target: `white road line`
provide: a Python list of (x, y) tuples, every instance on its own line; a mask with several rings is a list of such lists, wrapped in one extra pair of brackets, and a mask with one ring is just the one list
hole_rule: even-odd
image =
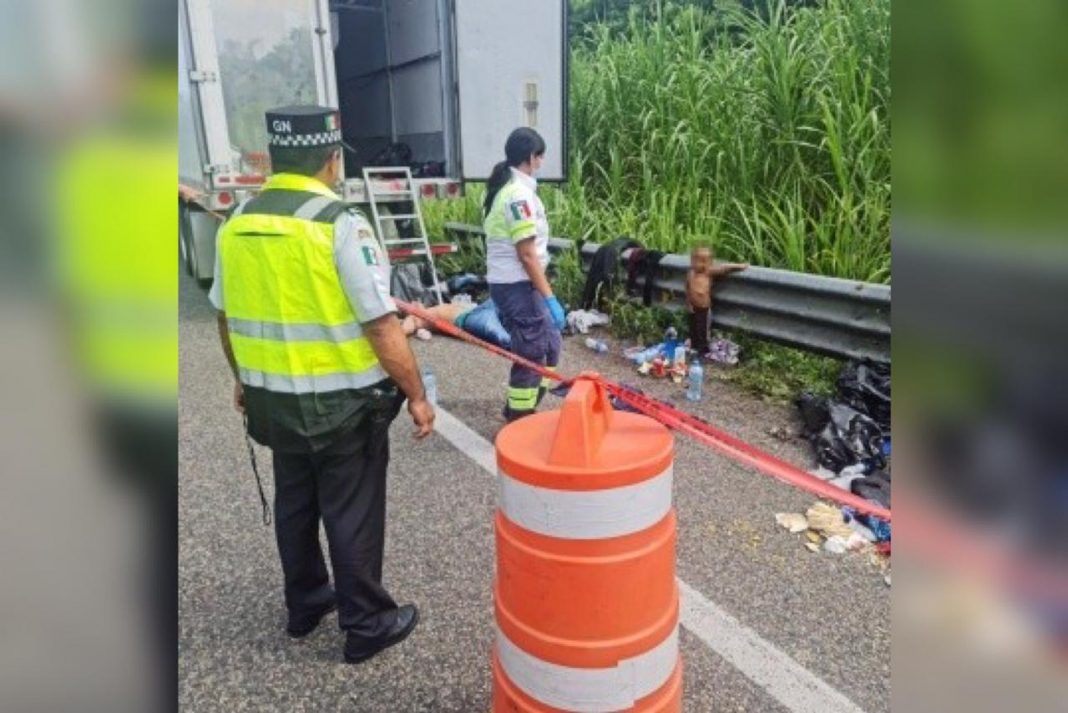
[[(853, 702), (792, 659), (789, 655), (763, 638), (680, 579), (678, 583), (680, 589), (681, 623), (699, 639), (786, 708), (797, 713), (864, 713)], [(492, 476), (497, 477), (496, 457), (493, 445), (457, 418), (438, 407), (435, 426), (438, 433)]]
[(683, 625), (707, 645), (788, 709), (801, 713), (863, 713), (861, 709), (842, 694), (800, 665), (786, 653), (761, 637), (679, 578), (680, 600), (680, 617)]

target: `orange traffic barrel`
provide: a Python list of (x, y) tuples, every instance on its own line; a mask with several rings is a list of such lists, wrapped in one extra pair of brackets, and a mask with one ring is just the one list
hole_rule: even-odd
[(644, 415), (613, 411), (604, 388), (590, 379), (577, 379), (560, 410), (531, 415), (502, 428), (496, 439), (499, 492), (496, 531), (495, 609), (497, 633), (493, 654), (493, 708), (495, 712), (618, 711), (664, 712), (681, 710), (682, 674), (678, 646), (679, 597), (675, 577), (676, 520), (672, 504), (673, 438), (665, 427)]

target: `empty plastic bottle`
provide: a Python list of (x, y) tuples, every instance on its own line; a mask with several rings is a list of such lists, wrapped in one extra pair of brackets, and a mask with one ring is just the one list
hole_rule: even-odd
[(437, 401), (436, 378), (432, 371), (428, 368), (424, 368), (422, 372), (422, 379), (427, 401), (434, 405), (437, 405)]
[(694, 360), (690, 365), (688, 371), (686, 397), (689, 401), (696, 402), (701, 400), (703, 391), (703, 368), (699, 360)]
[(596, 339), (592, 337), (587, 337), (585, 340), (585, 344), (589, 349), (602, 354), (608, 352), (608, 347), (605, 342)]
[(640, 365), (655, 358), (656, 356), (661, 354), (664, 347), (662, 343), (661, 344), (653, 345), (642, 351), (630, 357), (635, 364)]

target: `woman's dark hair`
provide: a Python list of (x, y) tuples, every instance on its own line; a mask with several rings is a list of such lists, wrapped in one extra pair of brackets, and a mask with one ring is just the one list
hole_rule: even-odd
[(488, 215), (497, 194), (510, 178), (510, 168), (521, 164), (528, 160), (533, 155), (542, 156), (546, 149), (545, 141), (538, 132), (528, 127), (520, 127), (510, 133), (505, 144), (505, 153), (506, 159), (496, 164), (487, 183), (487, 189), (484, 201), (484, 215)]

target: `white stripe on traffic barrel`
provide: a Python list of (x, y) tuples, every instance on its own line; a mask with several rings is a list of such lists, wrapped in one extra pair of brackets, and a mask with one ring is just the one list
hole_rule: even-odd
[(523, 651), (498, 629), (497, 636), (497, 652), (502, 667), (511, 682), (528, 695), (546, 705), (578, 713), (599, 713), (631, 709), (636, 702), (660, 689), (670, 678), (678, 662), (678, 625), (662, 642), (643, 654), (622, 661), (612, 668), (574, 668), (551, 663), (537, 658)]
[(627, 535), (649, 528), (664, 518), (671, 509), (673, 471), (670, 466), (663, 473), (639, 483), (615, 488), (590, 491), (556, 490), (532, 485), (518, 480), (499, 470), (499, 507), (508, 520), (527, 530), (552, 537), (581, 540), (600, 539)]

